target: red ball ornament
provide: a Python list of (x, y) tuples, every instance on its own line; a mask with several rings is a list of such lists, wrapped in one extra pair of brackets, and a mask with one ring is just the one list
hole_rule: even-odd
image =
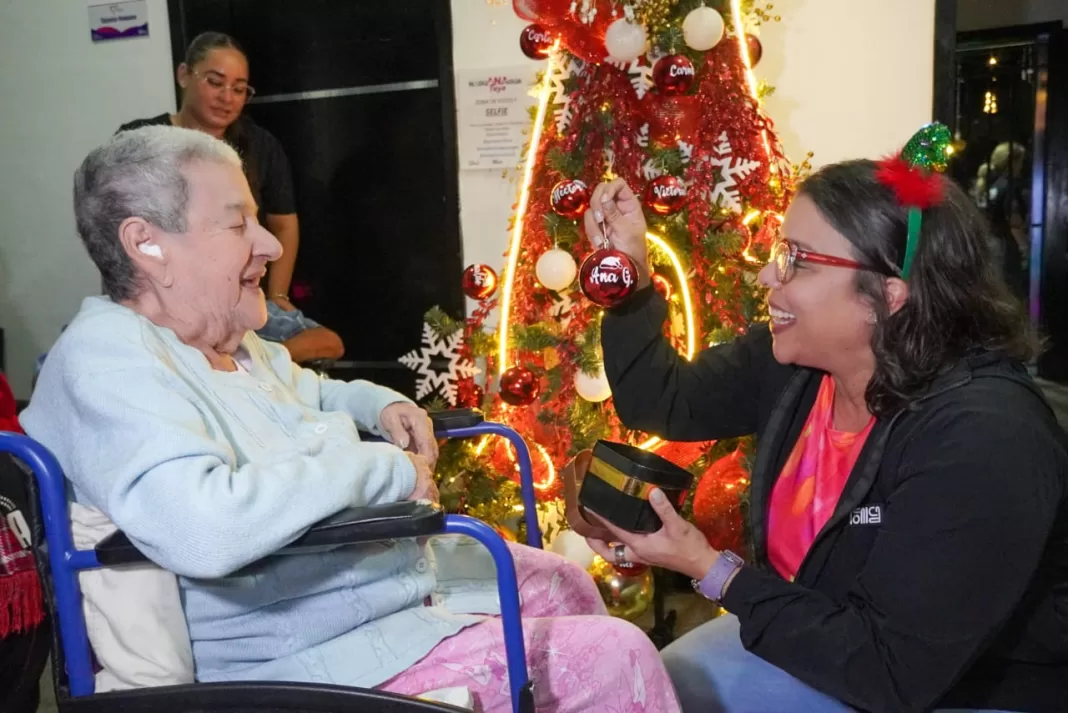
[(565, 218), (575, 220), (581, 217), (588, 208), (590, 199), (590, 190), (583, 181), (576, 179), (565, 179), (558, 182), (552, 189), (550, 199), (551, 205), (554, 211)]
[(593, 302), (604, 307), (614, 307), (621, 304), (637, 290), (638, 269), (633, 259), (625, 253), (611, 248), (602, 248), (589, 255), (582, 264), (580, 270), (580, 287), (584, 295)]
[(654, 273), (651, 277), (651, 281), (655, 291), (659, 294), (666, 300), (670, 300), (673, 293), (673, 287), (671, 283), (667, 278), (660, 274)]
[(741, 503), (749, 482), (749, 475), (742, 462), (740, 451), (736, 451), (712, 464), (702, 476), (695, 490), (693, 502), (694, 523), (714, 548), (721, 551), (727, 549), (740, 554), (745, 545)]
[(496, 290), (498, 278), (493, 269), (483, 264), (472, 264), (465, 269), (462, 276), (462, 290), (469, 298), (481, 301), (491, 296)]
[(683, 207), (687, 198), (687, 189), (683, 182), (677, 177), (669, 175), (664, 175), (656, 178), (647, 185), (643, 197), (645, 204), (654, 212), (662, 216), (672, 215)]
[(683, 55), (666, 55), (657, 61), (653, 69), (653, 82), (660, 93), (666, 95), (675, 95), (687, 93), (695, 80), (696, 70), (691, 60)]
[(482, 387), (470, 379), (465, 379), (458, 382), (457, 387), (457, 395), (456, 402), (458, 407), (465, 408), (481, 408), (484, 397), (484, 391)]
[(523, 53), (529, 58), (537, 60), (548, 58), (553, 42), (553, 38), (550, 32), (538, 24), (531, 24), (523, 29), (520, 36), (520, 47)]
[(763, 50), (761, 41), (755, 36), (751, 34), (746, 34), (746, 43), (751, 67), (756, 67), (762, 58)]
[(524, 367), (516, 366), (509, 369), (501, 376), (499, 393), (502, 400), (512, 406), (525, 406), (530, 404), (536, 399), (540, 392), (540, 383), (534, 372)]

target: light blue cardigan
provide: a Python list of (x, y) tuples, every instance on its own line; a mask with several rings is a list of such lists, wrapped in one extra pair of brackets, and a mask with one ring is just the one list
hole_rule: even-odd
[[(414, 489), (414, 470), (405, 454), (392, 444), (360, 442), (356, 428), (381, 434), (378, 416), (386, 405), (404, 399), (399, 393), (365, 382), (340, 383), (295, 366), (284, 349), (250, 334), (242, 342), (253, 364), (248, 374), (213, 371), (203, 355), (133, 311), (101, 297), (86, 298), (79, 313), (48, 355), (32, 400), (20, 419), (28, 434), (53, 450), (73, 485), (76, 500), (101, 510), (158, 564), (178, 574), (198, 680), (264, 679), (325, 682), (368, 687), (379, 685), (418, 661), (443, 639), (482, 618), (423, 604), (436, 591), (434, 552), (413, 541), (395, 541), (312, 554), (268, 557), (312, 524), (344, 508), (402, 500)], [(464, 551), (462, 571), (492, 577), (492, 567), (474, 567), (471, 548), (452, 543), (445, 552)], [(492, 582), (451, 582), (444, 590), (487, 594)], [(469, 599), (466, 611), (489, 611)]]

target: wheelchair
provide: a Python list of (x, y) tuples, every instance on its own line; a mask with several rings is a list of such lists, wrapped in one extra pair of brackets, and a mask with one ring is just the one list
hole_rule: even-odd
[[(321, 684), (254, 681), (176, 685), (94, 693), (94, 665), (84, 617), (78, 575), (79, 571), (148, 561), (120, 530), (103, 540), (92, 550), (75, 550), (67, 506), (65, 477), (54, 455), (34, 440), (18, 434), (0, 432), (0, 452), (7, 452), (24, 463), (34, 473), (27, 483), (32, 544), (46, 605), (53, 622), (52, 669), (57, 703), (60, 713), (364, 713), (461, 712), (454, 706), (372, 690)], [(506, 544), (490, 526), (469, 516), (445, 514), (439, 506), (412, 501), (345, 510), (315, 525), (281, 551), (288, 554), (316, 548), (446, 534), (464, 534), (484, 544), (495, 562), (513, 713), (534, 713), (533, 694), (527, 671), (515, 566)], [(519, 434), (505, 425), (484, 421), (480, 412), (468, 409), (431, 414), (435, 433), (439, 438), (506, 437), (514, 446), (520, 473), (529, 546), (541, 548), (541, 535), (537, 520), (529, 449)]]

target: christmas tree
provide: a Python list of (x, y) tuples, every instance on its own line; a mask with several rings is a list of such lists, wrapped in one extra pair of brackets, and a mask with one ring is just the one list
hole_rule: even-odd
[[(464, 273), (464, 290), (480, 304), (467, 321), (454, 321), (438, 309), (428, 312), (426, 342), (432, 349), (407, 357), (413, 367), (432, 350), (450, 357), (450, 374), (436, 376), (424, 368), (420, 397), (439, 389), (439, 405), (480, 406), (489, 418), (517, 428), (532, 449), (536, 490), (548, 509), (561, 497), (559, 470), (578, 452), (605, 438), (651, 449), (699, 476), (692, 507), (695, 522), (721, 546), (738, 546), (742, 528), (739, 512), (746, 485), (747, 442), (677, 444), (624, 428), (614, 413), (599, 347), (600, 307), (582, 294), (577, 266), (593, 251), (580, 226), (594, 184), (621, 176), (641, 196), (646, 207), (655, 287), (669, 300), (671, 317), (665, 333), (687, 359), (706, 347), (732, 339), (766, 316), (755, 278), (778, 231), (799, 170), (789, 165), (759, 100), (772, 90), (756, 80), (753, 70), (763, 52), (754, 28), (769, 20), (772, 7), (747, 0), (513, 0), (516, 13), (532, 23), (521, 33), (520, 46), (528, 56), (546, 60), (535, 89), (537, 100), (503, 267), (472, 265)], [(485, 439), (446, 444), (438, 470), (443, 505), (498, 524), (513, 520), (522, 507), (514, 481), (514, 455), (505, 441)], [(476, 361), (484, 367), (482, 376), (472, 373)]]

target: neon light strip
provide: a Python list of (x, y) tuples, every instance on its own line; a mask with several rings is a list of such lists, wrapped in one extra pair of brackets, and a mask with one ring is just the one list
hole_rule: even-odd
[[(741, 0), (731, 0), (731, 7), (732, 19), (739, 46), (740, 55), (744, 65), (746, 77), (750, 92), (759, 107), (760, 102), (757, 82), (750, 59), (741, 11)], [(771, 150), (766, 128), (762, 133), (763, 143), (769, 163), (771, 159)]]
[(527, 210), (529, 202), (529, 193), (551, 93), (552, 77), (559, 59), (557, 52), (559, 47), (559, 39), (552, 46), (547, 62), (538, 96), (538, 106), (526, 157), (518, 204), (515, 217), (502, 289), (500, 321), (498, 332), (498, 358), (497, 371), (499, 378), (510, 365), (508, 358), (511, 301)]

